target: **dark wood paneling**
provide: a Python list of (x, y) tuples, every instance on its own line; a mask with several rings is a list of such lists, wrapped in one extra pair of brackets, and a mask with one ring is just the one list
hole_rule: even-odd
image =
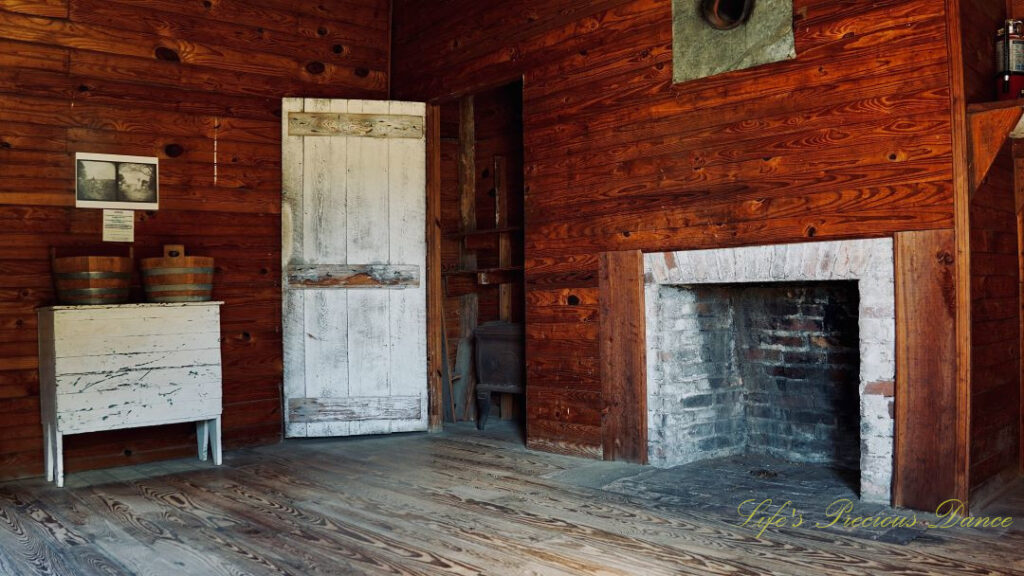
[(895, 474), (893, 492), (895, 505), (930, 511), (957, 492), (956, 425), (957, 395), (956, 364), (949, 361), (956, 355), (954, 282), (955, 246), (952, 230), (898, 233), (895, 237), (897, 354)]
[(1003, 0), (960, 0), (961, 30), (964, 38), (962, 43), (965, 81), (965, 97), (968, 103), (989, 101), (996, 98), (996, 87), (995, 34), (1006, 18), (1007, 5)]
[(1019, 263), (1017, 249), (1017, 219), (1015, 197), (1013, 144), (1007, 140), (993, 163), (986, 178), (972, 195), (970, 207), (971, 231), (970, 244), (971, 252), (972, 348), (970, 475), (970, 490), (978, 490), (1001, 472), (1018, 468), (1020, 411), (1020, 324)]
[(601, 402), (595, 369), (596, 337), (591, 330), (569, 330), (573, 325), (594, 321), (595, 310), (568, 304), (566, 294), (593, 295), (598, 285), (598, 254), (605, 251), (686, 249), (887, 235), (906, 230), (948, 229), (954, 225), (949, 64), (945, 3), (922, 0), (863, 2), (794, 0), (796, 59), (677, 85), (672, 83), (671, 2), (664, 0), (513, 0), (502, 2), (396, 0), (394, 4), (393, 89), (396, 98), (444, 101), (522, 78), (524, 87), (526, 318), (561, 324), (558, 339), (540, 330), (527, 331), (529, 399), (561, 402), (568, 410), (528, 407), (530, 446), (591, 454), (600, 443), (599, 429), (583, 421)]
[(647, 463), (647, 414), (646, 341), (643, 257), (640, 251), (618, 251), (600, 254), (599, 279), (600, 326), (599, 336), (602, 402), (602, 440), (604, 459)]
[[(195, 2), (168, 0), (28, 0), (0, 3), (0, 226), (0, 416), (0, 438), (19, 438), (0, 444), (0, 479), (41, 473), (42, 455), (37, 397), (34, 307), (53, 302), (48, 263), (49, 245), (68, 255), (100, 250), (122, 252), (124, 247), (102, 246), (99, 210), (74, 210), (73, 155), (76, 151), (158, 156), (161, 164), (160, 211), (136, 214), (136, 257), (159, 256), (164, 243), (184, 243), (192, 253), (216, 258), (214, 298), (227, 301), (223, 308), (224, 432), (227, 447), (279, 440), (282, 366), (280, 334), (280, 98), (287, 95), (387, 98), (389, 3), (385, 0), (345, 0), (310, 4), (274, 0)], [(194, 451), (194, 432), (187, 426), (69, 437), (66, 451), (69, 471), (186, 455)]]

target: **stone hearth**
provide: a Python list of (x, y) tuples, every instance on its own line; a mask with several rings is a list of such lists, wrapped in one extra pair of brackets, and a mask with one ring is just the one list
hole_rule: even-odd
[(895, 333), (892, 245), (890, 238), (645, 254), (647, 324), (649, 461), (656, 466), (673, 466), (701, 459), (747, 453), (764, 454), (799, 462), (814, 462), (860, 470), (860, 497), (867, 502), (890, 502), (893, 449), (893, 396)]

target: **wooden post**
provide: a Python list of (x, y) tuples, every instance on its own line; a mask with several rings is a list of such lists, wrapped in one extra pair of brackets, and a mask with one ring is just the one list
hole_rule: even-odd
[[(462, 97), (460, 104), (459, 145), (458, 167), (459, 185), (460, 232), (472, 232), (476, 230), (476, 210), (475, 111), (473, 95)], [(478, 322), (479, 300), (476, 293), (460, 296), (460, 337), (472, 341), (472, 336)], [(475, 375), (471, 368), (462, 376), (465, 383), (465, 420), (475, 420)], [(476, 254), (466, 248), (466, 237), (462, 238), (460, 246), (460, 267), (465, 270), (475, 270), (477, 266)]]
[(970, 222), (969, 212), (970, 194), (969, 138), (966, 105), (960, 0), (945, 0), (946, 16), (947, 53), (949, 64), (950, 105), (952, 132), (952, 151), (955, 252), (955, 317), (957, 381), (956, 388), (956, 436), (954, 465), (956, 470), (955, 497), (966, 503), (968, 499), (970, 462), (969, 435), (970, 425), (971, 347)]
[[(1024, 165), (1017, 162), (1018, 155), (1024, 157), (1024, 143), (1016, 139), (1013, 143), (1014, 171), (1015, 205), (1017, 220), (1018, 250), (1018, 294), (1024, 295), (1024, 180), (1021, 176), (1020, 172)], [(1021, 349), (1020, 396), (1019, 443), (1019, 465), (1021, 473), (1024, 474), (1024, 296), (1018, 303), (1020, 315), (1020, 327)]]
[[(507, 159), (502, 156), (495, 156), (493, 160), (493, 178), (495, 197), (495, 228), (500, 229), (507, 229), (509, 225), (509, 192), (507, 182)], [(498, 306), (499, 319), (508, 322), (512, 322), (512, 285), (506, 282), (498, 285), (498, 293), (499, 297)], [(508, 232), (500, 232), (498, 236), (498, 267), (504, 269), (512, 266), (511, 238)], [(502, 420), (512, 420), (516, 414), (516, 396), (512, 394), (501, 394), (500, 414)]]
[[(507, 162), (505, 157), (495, 156), (493, 162), (493, 171), (495, 198), (495, 228), (508, 229), (509, 193), (507, 183)], [(511, 304), (512, 288), (508, 283), (504, 283), (499, 286), (499, 319), (503, 321), (511, 321)], [(512, 266), (511, 242), (509, 232), (500, 232), (498, 236), (499, 268), (507, 268)]]
[(895, 395), (895, 437), (893, 491), (893, 505), (933, 511), (940, 502), (958, 496), (958, 478), (960, 471), (957, 458), (958, 425), (949, 415), (955, 413), (958, 400), (956, 367), (948, 361), (956, 352), (954, 280), (956, 267), (954, 234), (950, 229), (897, 233), (894, 239), (897, 361)]
[(604, 460), (621, 460), (643, 464), (647, 462), (646, 342), (646, 325), (643, 276), (643, 259), (640, 251), (601, 252), (599, 259), (600, 335), (600, 372), (603, 404), (602, 417), (602, 434), (603, 454)]
[(1017, 159), (1024, 158), (1024, 143), (1020, 140), (1013, 140), (1012, 148), (1015, 201), (1015, 211), (1017, 219), (1018, 275), (1018, 293), (1021, 297), (1018, 303), (1019, 319), (1019, 332), (1021, 352), (1021, 369), (1018, 376), (1020, 385), (1019, 452), (1019, 470), (1024, 475), (1024, 178), (1021, 174), (1021, 170), (1024, 169), (1024, 160), (1020, 161)]
[(426, 113), (427, 163), (427, 269), (426, 274), (427, 308), (428, 386), (429, 432), (440, 432), (443, 428), (443, 380), (447, 359), (443, 353), (443, 294), (441, 256), (441, 192), (440, 107), (428, 104)]

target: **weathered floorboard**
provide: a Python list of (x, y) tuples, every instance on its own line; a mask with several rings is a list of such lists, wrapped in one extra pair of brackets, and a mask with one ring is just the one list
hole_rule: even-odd
[[(224, 467), (181, 461), (81, 473), (71, 478), (67, 489), (57, 490), (38, 480), (0, 483), (0, 569), (11, 574), (118, 574), (191, 573), (214, 574), (652, 574), (848, 574), (912, 573), (926, 575), (1019, 573), (1024, 568), (1018, 554), (1024, 535), (1016, 524), (1008, 530), (937, 530), (906, 545), (890, 544), (861, 535), (817, 531), (809, 528), (771, 528), (760, 537), (735, 515), (677, 506), (644, 490), (628, 495), (593, 488), (571, 479), (590, 469), (599, 476), (627, 466), (529, 451), (489, 430), (489, 435), (447, 433), (336, 440), (305, 440), (227, 453)], [(1019, 505), (1008, 499), (999, 514), (1022, 515)]]

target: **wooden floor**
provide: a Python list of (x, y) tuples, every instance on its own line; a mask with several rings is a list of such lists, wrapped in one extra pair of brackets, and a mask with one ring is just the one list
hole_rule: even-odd
[(805, 528), (769, 528), (761, 538), (736, 515), (715, 515), (592, 488), (622, 472), (622, 466), (533, 452), (493, 435), (458, 433), (324, 441), (291, 441), (275, 446), (226, 453), (223, 467), (185, 461), (68, 475), (68, 488), (57, 489), (38, 479), (0, 484), (0, 574), (90, 575), (95, 574), (224, 575), (261, 574), (642, 574), (1024, 574), (1024, 517), (1008, 530), (933, 530), (903, 546)]

